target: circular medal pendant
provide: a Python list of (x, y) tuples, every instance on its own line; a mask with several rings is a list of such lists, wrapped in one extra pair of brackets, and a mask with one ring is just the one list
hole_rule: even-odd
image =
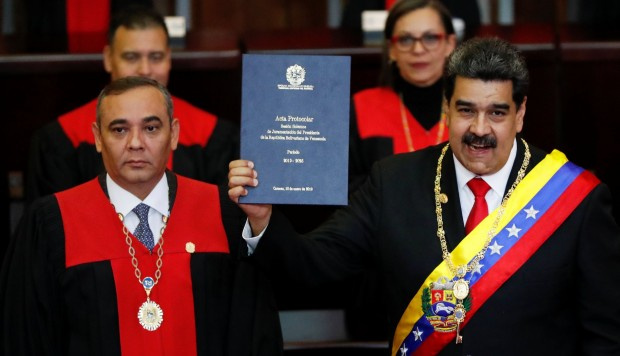
[(143, 288), (151, 290), (154, 285), (154, 281), (152, 277), (145, 277), (142, 282)]
[(455, 307), (454, 312), (455, 321), (456, 321), (459, 323), (463, 322), (465, 318), (465, 308), (460, 304), (459, 304)]
[(467, 267), (465, 266), (459, 266), (456, 273), (457, 277), (462, 278), (464, 277), (467, 271)]
[(453, 288), (453, 293), (456, 298), (460, 300), (463, 300), (468, 296), (469, 292), (469, 286), (467, 282), (463, 279), (459, 279), (454, 283)]
[(163, 320), (163, 311), (158, 304), (150, 300), (146, 300), (140, 307), (138, 313), (138, 319), (141, 326), (145, 329), (149, 331), (153, 331), (159, 328)]

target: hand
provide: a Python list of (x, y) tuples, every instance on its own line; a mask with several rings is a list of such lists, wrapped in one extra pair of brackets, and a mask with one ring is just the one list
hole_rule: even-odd
[(241, 159), (230, 162), (229, 166), (228, 183), (229, 189), (228, 194), (230, 199), (234, 202), (244, 211), (248, 218), (254, 236), (259, 235), (269, 223), (272, 210), (272, 205), (268, 204), (243, 204), (239, 203), (239, 197), (248, 195), (247, 186), (256, 187), (258, 184), (257, 173), (254, 169), (254, 164), (250, 161)]

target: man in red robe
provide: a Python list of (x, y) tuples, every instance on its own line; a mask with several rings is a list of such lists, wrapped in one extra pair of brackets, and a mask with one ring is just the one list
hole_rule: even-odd
[[(103, 171), (103, 164), (95, 149), (95, 141), (90, 127), (95, 118), (97, 99), (67, 113), (40, 129), (33, 136), (27, 172), (25, 193), (28, 201), (69, 188), (92, 179)], [(108, 45), (103, 49), (104, 66), (113, 81), (128, 76), (139, 76), (151, 78), (166, 86), (168, 82), (171, 68), (171, 52), (168, 33), (162, 16), (150, 8), (140, 7), (129, 7), (114, 16), (111, 21), (108, 34)], [(173, 97), (176, 116), (181, 124), (177, 150), (167, 158), (167, 168), (187, 177), (211, 183), (222, 183), (226, 181), (229, 161), (238, 156), (238, 127), (231, 122), (217, 117), (177, 97)]]
[(265, 279), (240, 256), (248, 255), (245, 243), (239, 243), (245, 215), (216, 186), (179, 176), (165, 169), (168, 156), (178, 147), (180, 123), (173, 115), (172, 99), (163, 85), (151, 79), (140, 77), (127, 77), (110, 83), (101, 93), (97, 105), (97, 120), (91, 126), (96, 148), (102, 157), (106, 172), (77, 187), (36, 200), (30, 207), (11, 242), (0, 276), (0, 355), (278, 355), (282, 349), (278, 316)]

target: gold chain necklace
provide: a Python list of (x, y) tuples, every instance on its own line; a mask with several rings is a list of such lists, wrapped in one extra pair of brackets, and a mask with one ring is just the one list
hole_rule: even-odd
[[(403, 129), (407, 144), (408, 152), (412, 152), (416, 150), (413, 144), (413, 140), (412, 136), (408, 122), (402, 94), (401, 92), (399, 95), (399, 101), (401, 118)], [(442, 109), (440, 117), (439, 126), (437, 134), (436, 143), (437, 144), (441, 143), (443, 138), (443, 134), (445, 130), (445, 126), (446, 116)]]
[[(161, 277), (161, 268), (163, 264), (162, 255), (163, 257), (163, 246), (164, 242), (163, 235), (165, 229), (167, 225), (168, 216), (162, 214), (162, 219), (163, 225), (160, 231), (160, 235), (158, 243), (159, 246), (157, 252), (158, 257), (156, 263), (157, 269), (155, 273), (155, 279), (149, 276), (141, 280), (141, 272), (138, 266), (138, 260), (135, 256), (135, 250), (132, 245), (132, 239), (127, 228), (123, 223), (123, 232), (125, 236), (125, 241), (129, 247), (128, 251), (131, 257), (131, 262), (134, 268), (134, 273), (138, 281), (143, 287), (146, 293), (147, 299), (140, 307), (138, 311), (138, 318), (139, 322), (144, 329), (151, 331), (158, 329), (163, 321), (163, 310), (158, 304), (150, 300), (150, 293), (152, 289), (158, 282)], [(123, 214), (119, 213), (117, 214), (122, 223), (124, 219)]]
[(462, 343), (462, 336), (460, 336), (460, 324), (465, 320), (465, 308), (462, 301), (469, 295), (469, 282), (464, 279), (467, 272), (473, 273), (481, 259), (483, 259), (497, 228), (500, 220), (504, 213), (507, 203), (517, 186), (523, 178), (531, 157), (529, 147), (525, 140), (521, 139), (525, 147), (524, 159), (515, 180), (504, 197), (498, 209), (497, 215), (492, 225), (487, 234), (487, 238), (482, 248), (468, 264), (455, 267), (452, 261), (451, 254), (448, 250), (443, 224), (441, 203), (443, 199), (440, 186), (442, 166), (442, 162), (446, 152), (449, 147), (449, 143), (444, 146), (438, 160), (435, 180), (434, 184), (435, 202), (437, 221), (437, 235), (440, 241), (442, 252), (442, 257), (448, 267), (454, 276), (458, 278), (454, 283), (453, 288), (453, 293), (457, 300), (457, 304), (454, 310), (454, 314), (457, 325), (456, 343)]

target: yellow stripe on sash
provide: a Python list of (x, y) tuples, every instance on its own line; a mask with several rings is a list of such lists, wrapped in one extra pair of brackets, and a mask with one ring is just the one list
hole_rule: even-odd
[[(541, 189), (551, 178), (568, 160), (562, 152), (555, 150), (549, 154), (526, 175), (516, 188), (506, 205), (504, 213), (499, 222), (495, 233), (503, 230), (508, 222), (512, 220)], [(424, 314), (422, 310), (422, 294), (425, 287), (443, 276), (453, 276), (451, 271), (443, 260), (431, 273), (426, 279), (406, 308), (398, 324), (393, 338), (392, 355), (397, 355), (400, 346), (411, 331), (414, 325)], [(492, 212), (468, 235), (458, 245), (451, 253), (454, 266), (466, 265), (483, 247), (488, 236), (488, 232), (492, 227), (497, 216), (499, 207)]]

